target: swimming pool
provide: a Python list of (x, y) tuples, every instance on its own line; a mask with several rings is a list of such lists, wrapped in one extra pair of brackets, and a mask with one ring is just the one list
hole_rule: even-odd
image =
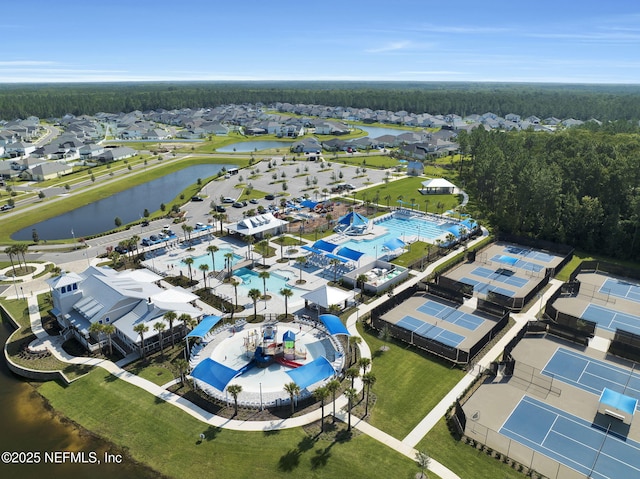
[(351, 239), (344, 243), (340, 243), (340, 246), (345, 246), (361, 252), (373, 257), (379, 257), (387, 253), (383, 247), (384, 243), (393, 238), (398, 238), (405, 242), (413, 239), (431, 242), (439, 238), (443, 239), (447, 234), (452, 233), (459, 237), (459, 232), (460, 224), (448, 221), (439, 224), (435, 221), (430, 220), (426, 218), (406, 217), (393, 215), (376, 223), (376, 225), (381, 226), (387, 229), (387, 233), (374, 239)]
[[(270, 276), (266, 281), (266, 286), (267, 294), (285, 299), (279, 293), (282, 288), (288, 288), (293, 292), (293, 296), (288, 299), (289, 302), (301, 300), (301, 295), (307, 291), (287, 284), (289, 280), (295, 281), (296, 277), (292, 277), (292, 273), (280, 271), (269, 271)], [(244, 267), (235, 271), (233, 275), (240, 278), (242, 282), (238, 287), (243, 294), (248, 295), (249, 290), (254, 288), (259, 289), (262, 293), (264, 290), (264, 284), (263, 279), (259, 277), (259, 273)]]
[[(231, 248), (221, 248), (216, 252), (214, 254), (214, 259), (215, 269), (218, 271), (222, 270), (225, 266), (225, 255), (228, 253), (232, 253), (232, 265), (244, 258), (242, 256), (235, 254)], [(206, 254), (192, 257), (194, 261), (191, 267), (194, 272), (198, 272), (200, 265), (205, 264), (212, 270), (212, 260), (210, 254)], [(173, 268), (176, 269), (183, 269), (188, 267), (183, 261), (184, 258), (172, 262)]]

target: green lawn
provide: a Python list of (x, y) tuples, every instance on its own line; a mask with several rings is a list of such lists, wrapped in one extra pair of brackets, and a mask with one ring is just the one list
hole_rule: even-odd
[(175, 378), (171, 371), (166, 368), (158, 366), (149, 366), (138, 373), (139, 376), (161, 386), (171, 381)]
[(359, 325), (361, 334), (371, 348), (373, 357), (372, 370), (377, 379), (373, 389), (377, 399), (371, 414), (370, 423), (398, 439), (403, 439), (422, 419), (451, 389), (464, 375), (463, 371), (451, 368), (451, 364), (432, 359), (421, 353), (407, 348), (406, 344), (390, 343), (390, 350), (383, 352), (378, 351), (384, 344), (374, 333), (364, 332)]
[[(273, 477), (316, 478), (321, 477), (344, 477), (359, 478), (378, 477), (413, 478), (418, 469), (412, 460), (404, 457), (365, 435), (357, 435), (346, 441), (332, 441), (309, 436), (301, 428), (276, 432), (239, 432), (209, 427), (176, 408), (100, 370), (96, 370), (66, 388), (55, 382), (48, 382), (39, 386), (39, 391), (55, 409), (79, 424), (120, 447), (126, 448), (134, 459), (149, 465), (161, 473), (174, 478), (212, 477), (220, 478)], [(200, 442), (199, 435), (204, 434), (206, 438)]]
[(416, 449), (425, 451), (434, 459), (441, 463), (464, 479), (522, 479), (526, 476), (503, 463), (461, 442), (455, 440), (449, 432), (443, 418), (437, 424), (416, 447)]
[(389, 183), (373, 187), (357, 192), (357, 200), (364, 200), (368, 199), (374, 201), (377, 195), (379, 205), (399, 206), (398, 198), (405, 202), (404, 206), (410, 207), (412, 199), (414, 203), (414, 209), (425, 211), (426, 206), (430, 212), (440, 213), (456, 207), (460, 202), (460, 197), (457, 195), (423, 195), (418, 192), (422, 182), (427, 179), (424, 177), (409, 177), (394, 181), (390, 181)]

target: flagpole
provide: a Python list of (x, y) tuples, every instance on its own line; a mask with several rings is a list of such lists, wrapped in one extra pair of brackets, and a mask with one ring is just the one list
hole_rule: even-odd
[(76, 245), (75, 236), (73, 228), (72, 227), (71, 232), (73, 239), (74, 246), (74, 250), (76, 249)]

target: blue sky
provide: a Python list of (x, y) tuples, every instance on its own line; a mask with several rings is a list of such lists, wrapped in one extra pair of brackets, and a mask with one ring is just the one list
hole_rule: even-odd
[(370, 1), (350, 0), (317, 2), (253, 0), (238, 1), (204, 0), (183, 1), (113, 0), (106, 1), (24, 0), (4, 4), (0, 21), (0, 82), (139, 81), (174, 80), (366, 80), (389, 81), (488, 81), (590, 83), (640, 83), (640, 2), (629, 0), (536, 1), (532, 2), (462, 0), (455, 2), (423, 0)]

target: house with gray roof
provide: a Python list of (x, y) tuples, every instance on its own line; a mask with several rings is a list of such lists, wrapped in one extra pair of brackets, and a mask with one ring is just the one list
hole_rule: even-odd
[[(112, 345), (125, 356), (133, 352), (151, 351), (159, 348), (159, 336), (152, 326), (157, 322), (164, 322), (163, 315), (171, 310), (179, 316), (184, 313), (193, 318), (201, 318), (202, 312), (196, 305), (197, 296), (179, 287), (166, 289), (159, 286), (161, 277), (147, 270), (127, 270), (119, 272), (106, 267), (95, 267), (91, 266), (81, 273), (66, 273), (47, 280), (52, 292), (53, 308), (52, 312), (62, 329), (61, 335), (66, 339), (73, 337), (89, 350), (94, 352), (108, 340), (91, 333), (90, 329), (92, 324), (111, 324), (117, 329), (112, 338)], [(171, 332), (168, 326), (163, 335), (164, 341), (169, 340), (173, 334), (175, 340), (180, 340), (185, 335), (185, 325), (180, 321), (175, 320)], [(134, 327), (142, 323), (149, 328), (142, 341)]]
[(136, 155), (137, 151), (129, 147), (118, 147), (114, 148), (106, 148), (104, 152), (98, 155), (97, 159), (102, 162), (106, 163), (120, 160), (132, 157)]
[(71, 173), (73, 169), (69, 164), (62, 162), (50, 161), (45, 163), (41, 163), (25, 170), (21, 173), (21, 177), (27, 180), (34, 181), (43, 181)]

